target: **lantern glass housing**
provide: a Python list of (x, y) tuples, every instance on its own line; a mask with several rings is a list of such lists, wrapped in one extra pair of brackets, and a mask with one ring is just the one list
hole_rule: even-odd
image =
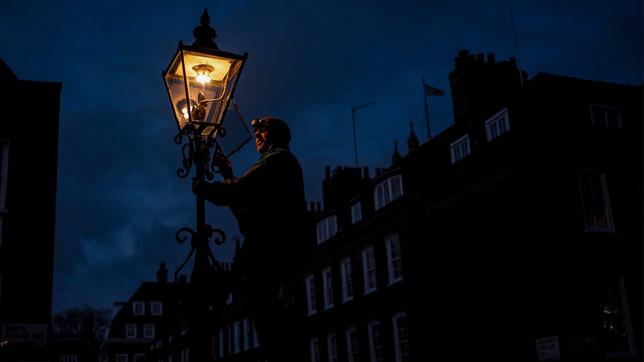
[(164, 79), (177, 124), (181, 133), (187, 133), (216, 138), (221, 128), (224, 117), (247, 55), (242, 56), (215, 49), (204, 49), (184, 45), (180, 41), (178, 50), (168, 68), (163, 74)]

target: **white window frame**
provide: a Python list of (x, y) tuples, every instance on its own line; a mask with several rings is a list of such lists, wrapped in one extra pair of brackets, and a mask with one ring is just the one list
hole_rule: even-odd
[(384, 362), (384, 349), (382, 332), (381, 325), (380, 321), (374, 320), (368, 324), (367, 328), (368, 334), (369, 350), (370, 362)]
[(315, 277), (313, 274), (309, 274), (306, 278), (307, 305), (308, 317), (317, 313), (316, 293), (315, 282)]
[(137, 362), (144, 361), (146, 356), (145, 354), (141, 353), (137, 353), (133, 355), (133, 362)]
[(116, 354), (115, 358), (116, 362), (128, 362), (128, 354)]
[(163, 303), (159, 301), (152, 301), (154, 302), (150, 302), (150, 312), (152, 316), (159, 316), (163, 315)]
[(368, 246), (363, 249), (361, 254), (362, 262), (363, 275), (364, 295), (368, 294), (377, 290), (377, 275), (375, 255), (375, 248), (372, 246)]
[(469, 135), (466, 134), (450, 144), (451, 162), (453, 164), (463, 159), (468, 156), (471, 152), (470, 142)]
[(253, 342), (252, 344), (253, 348), (259, 348), (260, 346), (260, 344), (257, 332), (255, 326), (255, 321), (253, 320), (251, 320), (251, 326), (253, 337)]
[(612, 277), (606, 277), (607, 281), (617, 287), (617, 293), (619, 297), (619, 303), (615, 303), (621, 309), (623, 316), (626, 342), (628, 343), (628, 350), (622, 351), (608, 350), (606, 356), (610, 358), (637, 357), (637, 351), (633, 330), (630, 310), (623, 276), (614, 276)]
[[(357, 337), (357, 329), (352, 326), (346, 329), (345, 333), (347, 352), (347, 362), (358, 362), (359, 357), (359, 349)], [(358, 358), (353, 358), (357, 356)]]
[(505, 108), (485, 121), (486, 137), (487, 141), (489, 142), (497, 138), (506, 133), (510, 130), (509, 117), (507, 108)]
[[(410, 361), (409, 348), (409, 333), (406, 313), (400, 312), (393, 316), (392, 321), (394, 341), (395, 362), (406, 362)], [(404, 332), (399, 324), (401, 320), (404, 320)], [(403, 348), (404, 345), (407, 348)], [(406, 354), (404, 349), (406, 349)]]
[(351, 212), (351, 218), (352, 224), (355, 224), (362, 220), (362, 205), (360, 201), (356, 201), (358, 202), (353, 203), (350, 208)]
[(402, 254), (401, 253), (401, 242), (398, 234), (390, 234), (385, 240), (385, 245), (387, 257), (388, 277), (388, 285), (394, 284), (403, 280)]
[(320, 220), (317, 224), (317, 241), (318, 245), (331, 238), (336, 235), (338, 230), (337, 225), (337, 215), (330, 215)]
[[(125, 324), (125, 333), (126, 339), (136, 339), (137, 337), (137, 325), (135, 324)], [(133, 333), (129, 333), (132, 332), (133, 330)]]
[(320, 351), (320, 346), (319, 339), (316, 337), (312, 337), (310, 340), (310, 346), (309, 344), (310, 352), (310, 358), (311, 362), (321, 362)]
[(374, 209), (378, 210), (395, 200), (404, 195), (404, 190), (402, 176), (401, 174), (397, 174), (386, 179), (378, 183), (374, 188)]
[[(155, 324), (151, 323), (148, 323), (144, 324), (144, 329), (143, 334), (144, 338), (155, 338)], [(151, 333), (148, 332), (152, 331), (151, 332)]]
[(337, 341), (337, 337), (335, 333), (332, 332), (327, 335), (327, 350), (328, 362), (338, 362), (338, 354)]
[(141, 301), (134, 301), (132, 302), (133, 314), (135, 316), (141, 316), (145, 315), (145, 302)]
[[(589, 104), (589, 110), (591, 118), (591, 122), (592, 126), (596, 128), (607, 129), (623, 129), (623, 113), (621, 108), (619, 107), (602, 104)], [(608, 124), (608, 112), (615, 112), (617, 119), (617, 124), (613, 126)], [(602, 118), (598, 120), (596, 117), (601, 110)]]
[(322, 268), (323, 295), (324, 310), (328, 310), (334, 306), (334, 300), (332, 270), (330, 266)]
[(354, 288), (352, 268), (352, 262), (350, 257), (346, 257), (341, 260), (340, 265), (341, 276), (342, 288), (342, 302), (344, 303), (349, 301), (353, 299), (354, 292)]
[[(615, 227), (613, 219), (612, 210), (606, 179), (606, 174), (597, 170), (583, 170), (579, 175), (578, 179), (582, 210), (584, 218), (584, 230), (587, 232), (615, 232)], [(588, 208), (600, 202), (604, 202), (601, 206), (602, 212), (605, 219), (605, 226), (599, 225), (593, 220), (593, 215), (588, 212)], [(591, 190), (591, 194), (593, 194), (598, 191), (602, 194), (603, 200), (598, 200), (592, 197), (593, 195), (586, 195), (584, 192), (584, 183), (586, 183), (592, 187), (599, 187), (601, 190)], [(590, 185), (588, 180), (592, 178), (593, 181), (599, 181), (599, 185)], [(596, 180), (595, 180), (596, 176), (600, 177)]]

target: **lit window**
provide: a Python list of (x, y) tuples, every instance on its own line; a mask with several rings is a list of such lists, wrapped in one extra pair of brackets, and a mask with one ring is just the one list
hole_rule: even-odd
[(608, 357), (633, 357), (636, 355), (635, 350), (635, 342), (626, 291), (623, 277), (606, 277), (601, 279), (600, 299), (599, 297), (602, 316), (602, 330), (604, 346), (606, 348)]
[(317, 311), (316, 296), (315, 283), (315, 279), (313, 275), (308, 275), (306, 279), (307, 304), (308, 310), (308, 315), (314, 315)]
[(406, 362), (410, 361), (409, 340), (407, 322), (407, 318), (405, 313), (397, 313), (393, 318), (393, 324), (395, 355), (395, 362)]
[(590, 104), (590, 110), (592, 126), (597, 128), (614, 129), (620, 129), (623, 127), (622, 120), (622, 112), (620, 108), (609, 106), (597, 104)]
[(509, 123), (507, 107), (487, 120), (485, 121), (486, 135), (487, 141), (491, 141), (495, 139), (509, 130)]
[(469, 137), (470, 136), (466, 135), (451, 143), (450, 147), (451, 153), (451, 160), (452, 164), (453, 164), (464, 158), (470, 154), (470, 148)]
[(153, 324), (144, 324), (144, 338), (154, 338), (155, 336), (155, 325)]
[(318, 245), (325, 241), (334, 236), (337, 232), (337, 219), (335, 215), (333, 215), (323, 219), (318, 222), (317, 227), (317, 239)]
[(337, 341), (336, 335), (335, 333), (331, 333), (327, 335), (327, 350), (328, 362), (338, 362)]
[(363, 282), (364, 280), (364, 294), (367, 294), (376, 290), (377, 287), (376, 282), (376, 267), (374, 249), (373, 247), (366, 247), (362, 252)]
[(333, 299), (332, 273), (332, 272), (330, 267), (326, 267), (322, 270), (323, 292), (323, 296), (324, 308), (325, 310), (330, 308), (334, 306)]
[(126, 333), (126, 338), (131, 339), (137, 338), (137, 331), (136, 324), (127, 324), (125, 325)]
[(319, 362), (321, 361), (320, 356), (320, 347), (318, 338), (314, 337), (310, 339), (310, 354), (311, 362)]
[(362, 209), (361, 202), (355, 202), (351, 207), (351, 216), (352, 224), (354, 224), (362, 220)]
[(145, 303), (143, 302), (134, 302), (132, 303), (133, 307), (133, 315), (137, 316), (141, 316), (145, 314)]
[(346, 331), (347, 358), (348, 362), (359, 362), (359, 352), (358, 347), (357, 332), (355, 327), (349, 327)]
[(158, 316), (162, 315), (163, 313), (162, 302), (151, 302), (151, 315)]
[(403, 279), (402, 260), (400, 245), (400, 238), (396, 235), (390, 235), (386, 240), (387, 263), (388, 269), (388, 277), (390, 285), (397, 282), (401, 281)]
[(592, 232), (611, 232), (615, 231), (614, 227), (605, 174), (601, 172), (593, 170), (583, 170), (579, 176), (579, 182), (585, 225), (585, 231)]
[(353, 286), (352, 269), (351, 260), (349, 257), (345, 257), (340, 263), (341, 269), (342, 291), (342, 301), (346, 302), (353, 299)]
[(384, 349), (383, 345), (382, 336), (381, 325), (379, 321), (372, 321), (368, 326), (368, 335), (370, 358), (370, 362), (384, 362)]
[(402, 179), (401, 175), (396, 175), (385, 180), (376, 185), (374, 192), (375, 211), (381, 208), (403, 195)]

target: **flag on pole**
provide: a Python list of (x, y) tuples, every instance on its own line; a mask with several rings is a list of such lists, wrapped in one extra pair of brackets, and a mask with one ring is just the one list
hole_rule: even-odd
[(425, 95), (432, 96), (443, 96), (444, 94), (444, 92), (423, 82)]

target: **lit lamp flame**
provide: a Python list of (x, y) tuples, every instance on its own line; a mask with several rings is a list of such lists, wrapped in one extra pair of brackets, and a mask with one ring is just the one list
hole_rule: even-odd
[(196, 80), (203, 85), (207, 84), (211, 81), (210, 74), (214, 69), (213, 67), (207, 64), (202, 64), (194, 66), (193, 65), (193, 70), (197, 73)]

